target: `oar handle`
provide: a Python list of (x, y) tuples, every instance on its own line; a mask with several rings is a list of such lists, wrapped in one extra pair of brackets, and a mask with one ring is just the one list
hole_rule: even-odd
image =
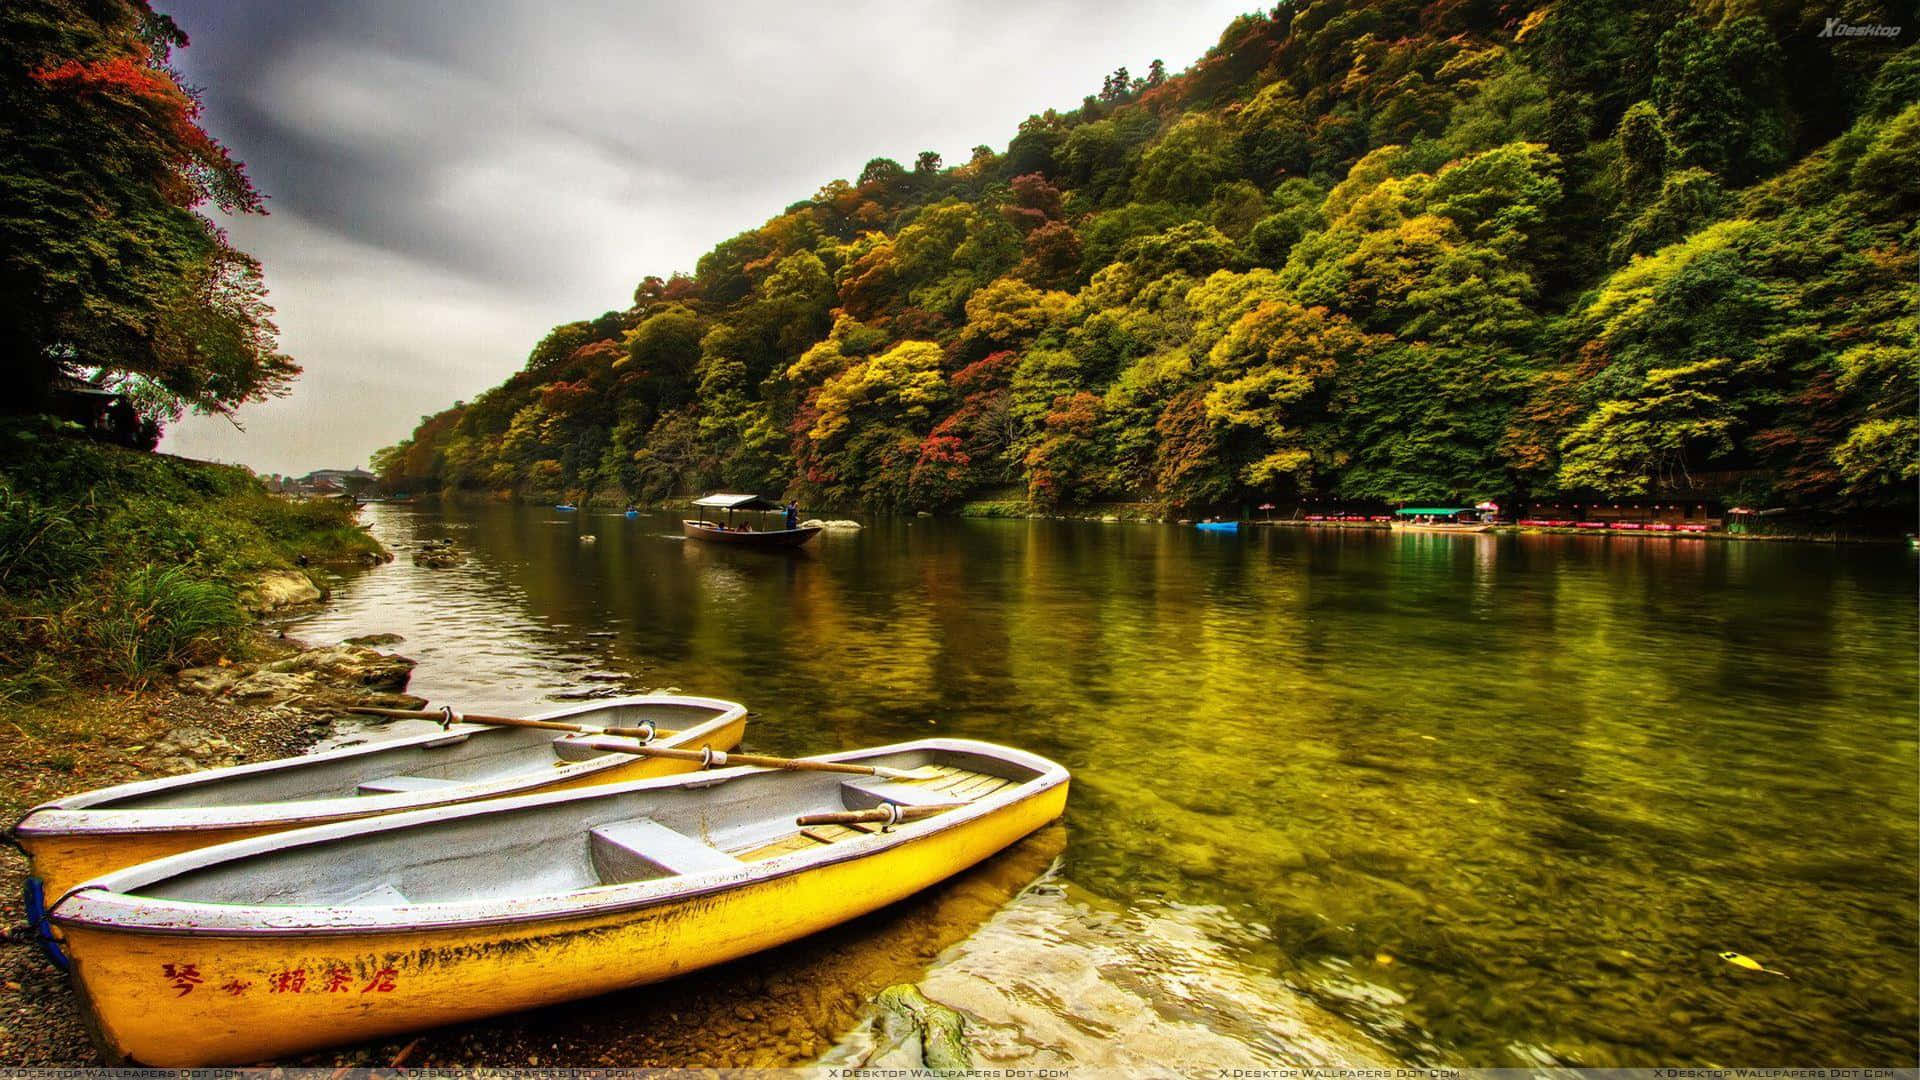
[(350, 713), (396, 718), (475, 723), (493, 726), (516, 727), (641, 738), (649, 736), (662, 737), (678, 734), (676, 730), (618, 727), (600, 728), (571, 723), (525, 718), (449, 712), (438, 710), (407, 710), (365, 706), (347, 708)]
[(832, 812), (803, 815), (796, 818), (796, 824), (803, 827), (816, 825), (870, 823), (891, 824), (900, 821), (912, 820), (971, 805), (964, 802), (908, 806), (901, 806), (889, 803), (873, 809), (854, 811)]

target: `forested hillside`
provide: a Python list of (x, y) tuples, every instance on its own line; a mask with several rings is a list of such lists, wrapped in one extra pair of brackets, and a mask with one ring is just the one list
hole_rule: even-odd
[(956, 168), (925, 152), (909, 167), (881, 158), (701, 256), (692, 274), (644, 278), (630, 309), (556, 327), (505, 384), (429, 418), (375, 462), (392, 485), (643, 500), (709, 487), (792, 494), (809, 503), (935, 510), (1021, 492), (1042, 508), (1126, 499), (1184, 508), (1247, 502), (1706, 497), (1848, 515), (1911, 508), (1918, 472), (1916, 304), (1920, 302), (1920, 26), (1869, 36), (1845, 28), (1912, 23), (1888, 4), (1773, 0), (1679, 3), (1317, 0), (1234, 20), (1208, 55), (1183, 73), (1117, 71), (1075, 110), (1030, 116), (1001, 152), (982, 146)]

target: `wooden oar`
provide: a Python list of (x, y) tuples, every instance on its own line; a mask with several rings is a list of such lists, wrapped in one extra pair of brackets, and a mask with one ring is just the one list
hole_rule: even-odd
[(971, 805), (965, 802), (908, 806), (889, 804), (868, 810), (820, 813), (796, 817), (796, 824), (803, 827), (828, 824), (883, 823), (889, 824), (899, 821), (912, 820)]
[(351, 713), (395, 718), (424, 719), (449, 723), (468, 722), (496, 726), (520, 727), (602, 735), (612, 735), (639, 738), (672, 736), (678, 734), (678, 730), (616, 727), (601, 728), (569, 723), (524, 718), (461, 713), (457, 711), (427, 710), (408, 710), (372, 707), (351, 707), (346, 710)]
[(930, 765), (911, 770), (809, 759), (799, 759), (719, 751), (708, 748), (693, 750), (620, 742), (612, 739), (590, 739), (575, 740), (575, 744), (599, 750), (697, 762), (704, 767), (724, 767), (730, 765), (743, 765), (771, 769), (846, 773), (877, 776), (888, 779), (913, 781), (935, 779), (941, 774)]

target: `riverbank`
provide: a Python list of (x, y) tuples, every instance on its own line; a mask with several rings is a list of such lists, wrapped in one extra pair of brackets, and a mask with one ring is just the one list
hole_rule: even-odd
[[(344, 707), (365, 704), (415, 708), (424, 701), (401, 692), (414, 665), (409, 659), (356, 644), (313, 647), (260, 630), (246, 643), (252, 659), (236, 662), (226, 657), (138, 690), (100, 688), (68, 692), (4, 711), (8, 737), (0, 741), (0, 773), (9, 781), (0, 792), (0, 819), (9, 827), (35, 804), (83, 790), (300, 754), (329, 733)], [(27, 864), (19, 850), (8, 844), (0, 858), (0, 998), (0, 1062), (10, 1067), (82, 1067), (99, 1065), (68, 980), (42, 955), (19, 902)]]
[(138, 689), (176, 670), (222, 657), (244, 658), (250, 628), (261, 614), (292, 604), (317, 601), (324, 592), (308, 574), (319, 567), (369, 565), (392, 557), (357, 522), (355, 508), (343, 500), (297, 501), (273, 495), (247, 470), (89, 442), (58, 422), (40, 418), (0, 422), (0, 703), (29, 703), (66, 693), (101, 688)]

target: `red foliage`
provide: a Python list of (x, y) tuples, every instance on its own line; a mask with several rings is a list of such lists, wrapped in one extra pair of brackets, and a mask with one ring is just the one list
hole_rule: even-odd
[(1086, 391), (1081, 391), (1070, 395), (1061, 395), (1054, 400), (1053, 409), (1045, 418), (1045, 424), (1049, 432), (1058, 432), (1090, 438), (1098, 421), (1101, 399), (1096, 395)]
[(938, 313), (915, 307), (911, 307), (902, 311), (890, 321), (889, 328), (896, 339), (934, 340), (943, 336), (951, 327), (950, 320)]
[(1000, 208), (1001, 217), (1024, 235), (1060, 217), (1062, 210), (1062, 193), (1040, 173), (1019, 175), (1011, 180), (1012, 202)]
[(683, 273), (675, 273), (670, 277), (661, 290), (660, 296), (663, 301), (674, 302), (697, 298), (701, 291), (696, 279)]
[(87, 64), (77, 60), (69, 60), (55, 68), (36, 71), (29, 76), (44, 85), (67, 88), (80, 92), (118, 93), (131, 96), (156, 99), (182, 107), (189, 117), (198, 117), (200, 105), (188, 98), (168, 74), (129, 57), (119, 57)]
[(593, 400), (597, 395), (591, 386), (583, 380), (576, 382), (556, 382), (541, 388), (541, 402), (548, 410), (558, 415), (570, 414)]
[(963, 499), (973, 485), (972, 459), (957, 436), (935, 432), (920, 443), (916, 459), (909, 478), (910, 498), (914, 505), (928, 508), (946, 505)]
[(132, 109), (155, 140), (155, 145), (167, 167), (167, 175), (159, 178), (164, 197), (175, 206), (192, 207), (211, 199), (225, 212), (264, 212), (261, 198), (229, 151), (197, 124), (203, 107), (197, 97), (179, 84), (171, 72), (153, 65), (145, 46), (136, 46), (133, 54), (90, 63), (73, 60), (29, 73), (32, 80), (47, 89), (79, 95), (97, 95)]
[(1000, 350), (954, 372), (950, 379), (951, 386), (960, 394), (967, 395), (1004, 388), (1008, 386), (1018, 361), (1018, 354), (1010, 350)]
[(1016, 272), (1022, 279), (1042, 287), (1057, 287), (1071, 284), (1078, 274), (1082, 258), (1082, 244), (1076, 231), (1064, 221), (1049, 221), (1027, 235), (1024, 246), (1024, 257)]
[(1177, 507), (1219, 501), (1232, 491), (1231, 473), (1222, 466), (1222, 455), (1217, 433), (1206, 412), (1204, 389), (1197, 388), (1183, 392), (1172, 400), (1154, 425), (1158, 441), (1155, 459), (1155, 479), (1161, 497)]

